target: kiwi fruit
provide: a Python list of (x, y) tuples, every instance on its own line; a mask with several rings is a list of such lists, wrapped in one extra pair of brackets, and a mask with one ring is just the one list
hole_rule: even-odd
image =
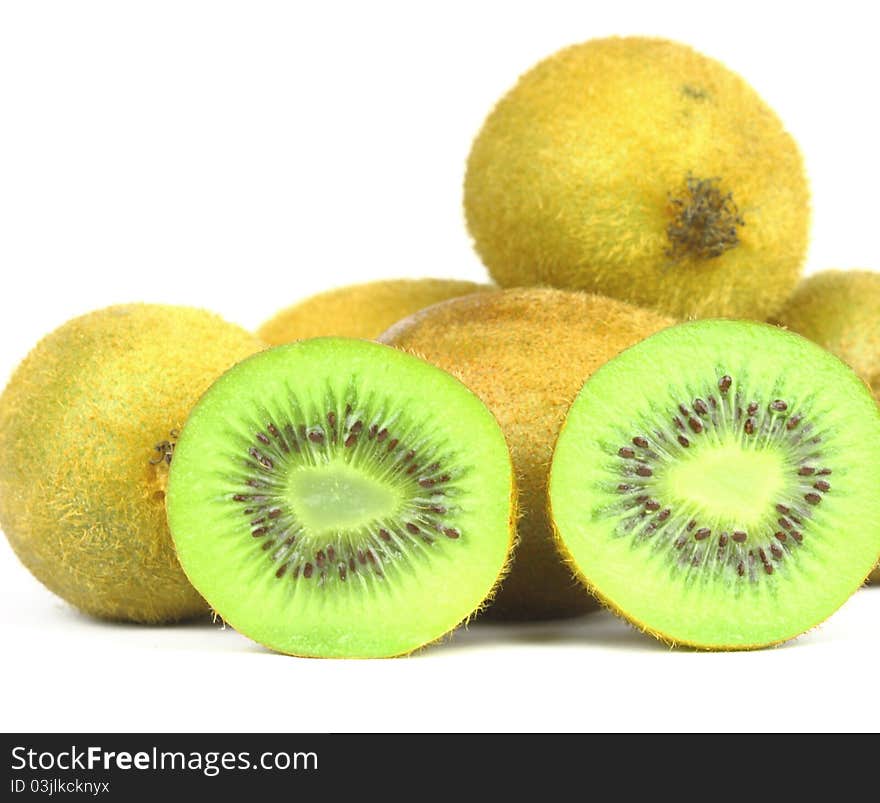
[(43, 339), (16, 369), (0, 400), (0, 525), (21, 562), (50, 590), (83, 611), (102, 618), (150, 623), (178, 620), (209, 610), (188, 582), (175, 557), (165, 517), (165, 487), (176, 434), (201, 393), (229, 366), (263, 347), (252, 334), (205, 311), (183, 307), (133, 304), (106, 308), (69, 321)]
[(270, 345), (279, 345), (302, 339), (331, 336), (373, 339), (397, 321), (423, 308), (447, 299), (489, 289), (489, 285), (460, 280), (426, 278), (384, 280), (346, 286), (320, 293), (281, 311), (258, 329), (258, 336)]
[(468, 226), (478, 253), (500, 286), (546, 285), (597, 292), (661, 311), (674, 317), (744, 317), (764, 320), (780, 308), (795, 285), (807, 250), (810, 215), (808, 186), (800, 151), (775, 114), (743, 79), (719, 63), (681, 44), (651, 37), (601, 38), (564, 49), (529, 70), (491, 112), (475, 141), (468, 160), (464, 198)]
[(812, 275), (802, 281), (774, 321), (806, 337), (835, 354), (854, 369), (869, 385), (875, 397), (880, 401), (880, 273), (862, 270), (829, 270)]
[(762, 323), (711, 320), (683, 323), (647, 338), (594, 372), (572, 405), (556, 445), (549, 480), (551, 514), (561, 546), (585, 584), (613, 609), (645, 631), (667, 642), (709, 649), (754, 649), (790, 640), (826, 619), (861, 585), (880, 556), (880, 464), (863, 458), (880, 439), (880, 410), (858, 376), (836, 357), (798, 335)]
[(421, 360), (376, 343), (346, 338), (319, 338), (277, 347), (244, 361), (224, 375), (196, 405), (177, 443), (168, 486), (168, 518), (179, 558), (190, 580), (223, 619), (248, 637), (279, 652), (312, 657), (388, 657), (408, 653), (444, 635), (486, 603), (506, 566), (514, 534), (515, 504), (510, 455), (498, 424), (480, 400), (455, 378)]
[(518, 527), (519, 540), (513, 565), (488, 613), (499, 619), (540, 619), (573, 615), (595, 606), (560, 559), (555, 547), (546, 509), (546, 483), (552, 448), (568, 407), (588, 376), (608, 359), (652, 333), (674, 323), (671, 319), (612, 299), (546, 288), (524, 288), (482, 293), (444, 302), (406, 318), (380, 337), (381, 341), (414, 353), (458, 376), (488, 405), (498, 419), (510, 445), (519, 489), (521, 516)]

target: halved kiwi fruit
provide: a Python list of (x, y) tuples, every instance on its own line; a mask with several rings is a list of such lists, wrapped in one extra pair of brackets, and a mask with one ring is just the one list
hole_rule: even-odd
[(381, 657), (407, 653), (444, 635), (478, 609), (491, 594), (505, 568), (513, 538), (515, 511), (511, 461), (503, 434), (489, 410), (455, 378), (424, 361), (379, 344), (340, 338), (321, 338), (278, 347), (245, 361), (223, 376), (200, 400), (181, 433), (170, 472), (167, 505), (170, 526), (181, 564), (193, 584), (225, 621), (252, 639), (283, 653), (329, 657)]
[(880, 447), (880, 411), (863, 382), (840, 360), (800, 336), (762, 324), (730, 321), (704, 321), (682, 324), (654, 335), (604, 365), (588, 380), (570, 409), (556, 447), (550, 474), (549, 493), (552, 516), (561, 545), (584, 582), (610, 606), (644, 630), (666, 641), (713, 649), (759, 647), (788, 640), (826, 619), (861, 585), (880, 556), (880, 463), (867, 458)]

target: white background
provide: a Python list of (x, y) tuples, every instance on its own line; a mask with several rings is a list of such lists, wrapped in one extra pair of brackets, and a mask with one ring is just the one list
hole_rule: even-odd
[[(781, 4), (743, 2), (724, 8), (703, 2), (357, 3), (28, 2), (0, 5), (0, 376), (3, 380), (39, 337), (76, 314), (114, 302), (142, 300), (207, 306), (246, 326), (255, 326), (281, 306), (329, 286), (389, 276), (485, 277), (466, 236), (461, 211), (461, 182), (469, 144), (493, 102), (532, 64), (565, 44), (614, 33), (656, 34), (687, 41), (742, 73), (777, 110), (803, 147), (815, 194), (813, 239), (808, 268), (880, 267), (876, 87), (880, 58), (869, 3)], [(672, 652), (605, 614), (567, 623), (509, 628), (476, 625), (409, 660), (334, 662), (279, 657), (207, 622), (163, 629), (108, 625), (81, 616), (35, 583), (2, 541), (0, 545), (0, 726), (5, 730), (651, 730), (874, 729), (880, 649), (880, 588), (861, 592), (824, 626), (783, 648), (757, 653), (711, 654)]]

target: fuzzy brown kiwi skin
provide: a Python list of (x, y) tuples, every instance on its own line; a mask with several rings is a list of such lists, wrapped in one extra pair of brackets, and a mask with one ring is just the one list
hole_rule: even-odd
[(775, 114), (743, 79), (719, 63), (679, 43), (646, 37), (611, 37), (565, 47), (528, 70), (492, 110), (471, 147), (465, 180), (464, 203), (468, 227), (478, 254), (500, 286), (546, 285), (601, 293), (678, 317), (764, 318), (776, 312), (797, 283), (805, 257), (810, 225), (810, 190), (800, 150)]
[(582, 293), (541, 288), (521, 288), (479, 294), (443, 302), (403, 320), (378, 339), (419, 356), (452, 373), (480, 397), (498, 419), (511, 449), (520, 495), (519, 540), (511, 571), (485, 615), (498, 619), (517, 620), (563, 618), (596, 609), (596, 601), (584, 590), (557, 553), (546, 508), (546, 486), (553, 445), (567, 409), (591, 373), (625, 348), (674, 323), (670, 318), (619, 301)]
[(156, 623), (176, 621), (204, 614), (208, 605), (187, 581), (175, 555), (165, 515), (165, 491), (174, 435), (201, 394), (224, 370), (265, 346), (248, 332), (204, 310), (149, 304), (129, 304), (102, 309), (68, 322), (42, 339), (17, 369), (0, 399), (0, 524), (18, 558), (45, 587), (88, 614), (110, 620)]

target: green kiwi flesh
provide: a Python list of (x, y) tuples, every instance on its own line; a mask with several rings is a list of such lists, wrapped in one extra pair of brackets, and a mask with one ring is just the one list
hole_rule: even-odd
[(729, 321), (700, 321), (678, 325), (654, 335), (608, 362), (588, 380), (570, 409), (555, 449), (549, 484), (550, 507), (560, 545), (583, 580), (606, 604), (642, 629), (666, 641), (712, 649), (755, 648), (785, 641), (827, 619), (864, 581), (880, 555), (880, 462), (869, 459), (880, 443), (880, 411), (863, 382), (838, 359), (802, 337), (764, 324)]
[(167, 501), (168, 517), (179, 560), (191, 582), (225, 621), (252, 639), (282, 653), (322, 657), (384, 657), (408, 653), (452, 630), (487, 601), (507, 564), (515, 518), (511, 461), (501, 429), (486, 407), (455, 378), (417, 358), (379, 344), (344, 338), (320, 338), (278, 347), (246, 360), (222, 376), (197, 404), (182, 431), (171, 465)]

